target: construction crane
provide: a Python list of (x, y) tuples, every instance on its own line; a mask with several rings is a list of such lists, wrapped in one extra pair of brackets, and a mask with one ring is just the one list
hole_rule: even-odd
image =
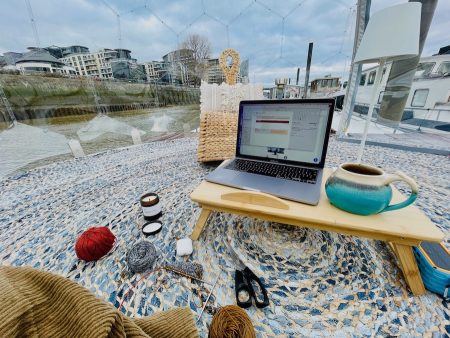
[(102, 0), (103, 4), (111, 10), (116, 17), (117, 21), (118, 33), (118, 49), (121, 49), (121, 42), (122, 38), (121, 29), (121, 21), (119, 12), (116, 11), (106, 0)]
[(40, 42), (37, 29), (35, 20), (31, 5), (29, 0), (25, 0), (25, 1), (30, 19), (32, 28), (33, 30), (36, 46), (38, 48), (40, 48)]

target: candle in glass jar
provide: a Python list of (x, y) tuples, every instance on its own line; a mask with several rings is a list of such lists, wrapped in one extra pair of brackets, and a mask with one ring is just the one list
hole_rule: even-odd
[(162, 209), (160, 201), (158, 195), (155, 193), (149, 193), (142, 195), (140, 201), (142, 210), (144, 217), (144, 219), (148, 221), (155, 220), (161, 216), (162, 214)]

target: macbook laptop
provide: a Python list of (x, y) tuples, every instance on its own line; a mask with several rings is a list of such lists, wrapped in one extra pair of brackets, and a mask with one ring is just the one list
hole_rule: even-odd
[(282, 198), (314, 205), (318, 203), (320, 196), (320, 190), (334, 107), (334, 99), (307, 99), (303, 100), (270, 100), (240, 101), (237, 139), (235, 159), (225, 162), (206, 177), (207, 181), (247, 190), (258, 191), (271, 194)]

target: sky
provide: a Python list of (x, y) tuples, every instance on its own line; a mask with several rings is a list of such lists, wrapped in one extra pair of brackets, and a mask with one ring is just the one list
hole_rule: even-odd
[[(132, 56), (140, 62), (160, 60), (164, 54), (176, 49), (189, 34), (198, 33), (211, 41), (212, 57), (217, 57), (224, 48), (234, 48), (241, 54), (241, 60), (249, 59), (249, 81), (273, 85), (276, 78), (291, 78), (291, 83), (295, 83), (297, 67), (300, 67), (300, 84), (304, 81), (308, 43), (314, 41), (314, 47), (310, 80), (329, 74), (346, 79), (351, 57), (356, 13), (356, 0), (228, 0), (224, 1), (210, 0), (129, 0), (30, 0), (36, 24), (41, 47), (76, 45), (87, 46), (92, 52), (102, 48), (126, 48), (132, 50)], [(27, 47), (36, 45), (25, 0), (3, 0), (0, 6), (0, 53), (8, 51), (24, 52)], [(422, 55), (427, 56), (436, 53), (440, 47), (450, 44), (450, 21), (447, 16), (450, 11), (450, 0), (439, 0)], [(396, 0), (372, 0), (371, 13), (392, 5), (407, 2)], [(121, 38), (119, 42), (117, 13), (120, 18)]]

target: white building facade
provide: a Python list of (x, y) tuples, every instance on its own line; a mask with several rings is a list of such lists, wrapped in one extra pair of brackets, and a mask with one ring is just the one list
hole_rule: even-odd
[(44, 50), (34, 50), (24, 55), (22, 58), (21, 58), (16, 61), (15, 68), (24, 73), (57, 73), (67, 75), (76, 75), (76, 71), (74, 67), (69, 66), (52, 56), (48, 51)]
[(113, 74), (111, 64), (111, 60), (116, 59), (117, 57), (117, 51), (109, 49), (102, 49), (97, 52), (91, 53), (84, 53), (72, 54), (66, 57), (59, 59), (67, 65), (73, 67), (75, 70), (77, 75), (84, 76), (90, 76), (102, 78), (106, 79), (113, 78)]
[(152, 82), (157, 83), (164, 82), (167, 72), (167, 64), (163, 61), (150, 61), (152, 62), (148, 62), (144, 63), (144, 67), (146, 76), (148, 82)]

